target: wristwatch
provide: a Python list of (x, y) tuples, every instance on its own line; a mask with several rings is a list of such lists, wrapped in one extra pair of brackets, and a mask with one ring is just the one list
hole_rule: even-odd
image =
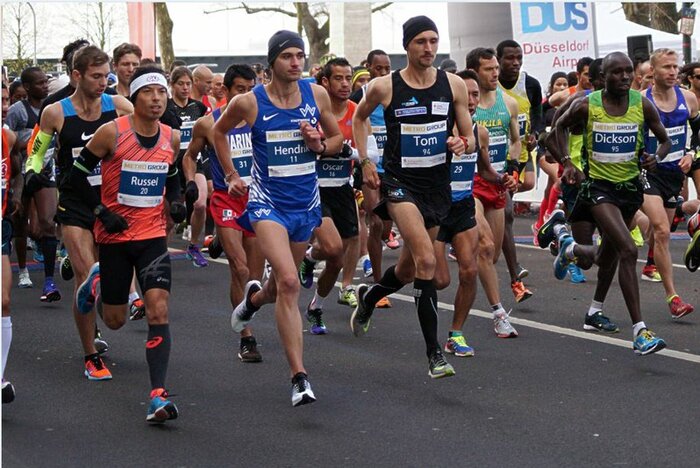
[(104, 212), (106, 209), (106, 207), (102, 204), (98, 204), (93, 210), (93, 214), (97, 217), (99, 218)]

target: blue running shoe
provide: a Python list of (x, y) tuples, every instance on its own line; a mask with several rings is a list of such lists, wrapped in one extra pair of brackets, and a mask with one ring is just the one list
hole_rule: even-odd
[(85, 314), (89, 313), (94, 306), (96, 298), (96, 287), (99, 282), (100, 276), (100, 268), (99, 263), (94, 263), (90, 269), (87, 277), (83, 283), (78, 287), (75, 298), (77, 308), (80, 313)]
[(544, 249), (548, 247), (557, 237), (553, 229), (555, 225), (566, 223), (566, 216), (562, 210), (554, 210), (551, 214), (548, 220), (544, 223), (542, 225), (537, 232), (537, 242), (540, 248)]
[(34, 251), (33, 249), (33, 257), (34, 261), (38, 263), (42, 263), (44, 262), (44, 258), (43, 254), (39, 248), (38, 244), (37, 247)]
[(41, 302), (53, 302), (61, 300), (61, 294), (54, 282), (53, 278), (46, 278), (43, 289), (42, 294), (40, 297)]
[(562, 280), (566, 277), (568, 270), (568, 266), (571, 262), (566, 255), (567, 248), (574, 242), (573, 238), (570, 236), (565, 236), (560, 242), (558, 255), (556, 257), (553, 263), (554, 275), (558, 280)]
[(168, 395), (167, 391), (162, 388), (153, 389), (150, 395), (150, 399), (151, 399), (147, 415), (147, 421), (153, 423), (163, 423), (168, 420), (175, 419), (178, 417), (178, 411), (176, 405), (167, 399)]
[(313, 284), (313, 276), (314, 272), (315, 262), (312, 261), (305, 257), (302, 261), (299, 266), (298, 273), (300, 283), (304, 288), (309, 289)]
[(457, 335), (449, 337), (444, 347), (444, 351), (449, 354), (453, 354), (459, 357), (469, 357), (474, 356), (474, 349), (466, 343), (466, 341), (463, 335)]
[(647, 329), (643, 329), (633, 341), (633, 347), (635, 354), (642, 355), (648, 355), (659, 351), (665, 348), (666, 344), (663, 339), (656, 337), (654, 333)]
[(306, 317), (308, 321), (311, 325), (310, 330), (311, 334), (316, 335), (323, 335), (327, 333), (327, 328), (323, 320), (322, 315), (323, 314), (322, 309), (307, 309), (306, 313)]
[(568, 266), (568, 271), (570, 275), (570, 281), (576, 284), (585, 283), (586, 279), (585, 275), (579, 266), (571, 262)]
[(199, 246), (195, 244), (189, 244), (186, 251), (186, 256), (192, 263), (196, 268), (202, 268), (208, 266), (208, 262), (202, 255)]
[(369, 277), (373, 275), (373, 268), (371, 262), (369, 258), (365, 258), (362, 264), (364, 275), (365, 278)]

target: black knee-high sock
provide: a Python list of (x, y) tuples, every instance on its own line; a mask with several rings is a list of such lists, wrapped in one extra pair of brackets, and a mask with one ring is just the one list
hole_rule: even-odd
[(44, 257), (44, 270), (46, 278), (52, 278), (54, 274), (56, 259), (56, 251), (58, 243), (58, 239), (55, 237), (43, 237), (40, 242), (41, 251)]
[(380, 299), (401, 289), (405, 285), (395, 276), (395, 265), (388, 268), (383, 275), (379, 283), (377, 283), (370, 287), (364, 297), (364, 303), (369, 307), (373, 307)]
[(428, 357), (435, 351), (440, 349), (437, 336), (438, 325), (437, 306), (437, 292), (432, 280), (420, 279), (414, 279), (414, 295), (419, 321), (426, 345)]
[(171, 340), (169, 328), (169, 324), (155, 325), (149, 324), (148, 336), (148, 340), (146, 344), (146, 357), (149, 368), (150, 379), (152, 388), (165, 388), (165, 378), (167, 373), (171, 344)]

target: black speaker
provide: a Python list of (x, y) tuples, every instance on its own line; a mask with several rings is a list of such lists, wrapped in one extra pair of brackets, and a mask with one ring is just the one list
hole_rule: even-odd
[(649, 59), (652, 51), (653, 51), (652, 39), (652, 35), (642, 35), (638, 36), (627, 36), (627, 43), (628, 55), (634, 63), (638, 60), (645, 61)]

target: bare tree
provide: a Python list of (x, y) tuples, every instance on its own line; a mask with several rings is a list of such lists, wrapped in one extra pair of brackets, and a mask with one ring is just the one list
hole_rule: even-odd
[(174, 60), (174, 51), (172, 39), (173, 22), (170, 16), (166, 3), (162, 2), (154, 3), (154, 10), (157, 29), (158, 40), (161, 56), (161, 63), (165, 71), (169, 70), (171, 65)]
[(681, 17), (680, 10), (677, 8), (676, 3), (622, 3), (622, 7), (627, 20), (653, 29), (673, 34), (679, 34), (678, 23)]
[(6, 64), (12, 73), (18, 73), (31, 63), (30, 54), (34, 32), (31, 28), (31, 13), (29, 7), (24, 3), (16, 2), (18, 3), (7, 3), (2, 8), (2, 20), (3, 52)]

